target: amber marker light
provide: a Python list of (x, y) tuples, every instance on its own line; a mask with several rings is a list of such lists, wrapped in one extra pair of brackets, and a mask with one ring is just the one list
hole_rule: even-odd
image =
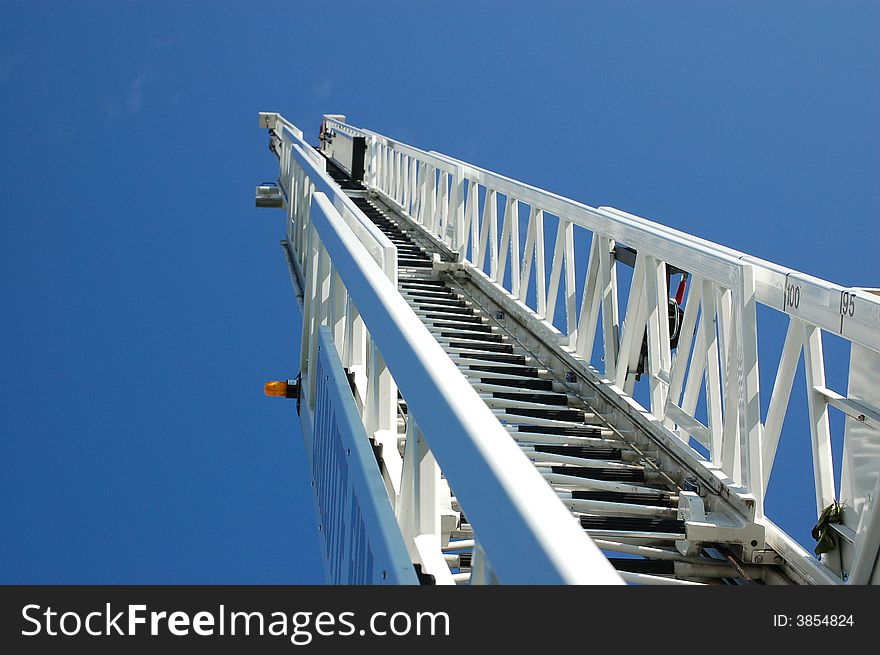
[(266, 396), (284, 397), (288, 397), (288, 389), (289, 385), (287, 381), (270, 381), (265, 383), (264, 391)]

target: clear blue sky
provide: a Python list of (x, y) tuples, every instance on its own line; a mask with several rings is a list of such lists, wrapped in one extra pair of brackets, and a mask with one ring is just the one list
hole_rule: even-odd
[[(296, 375), (297, 309), (280, 249), (282, 214), (253, 208), (253, 186), (278, 172), (256, 113), (279, 110), (315, 139), (321, 113), (346, 112), (353, 123), (462, 158), (594, 205), (609, 204), (842, 284), (880, 286), (877, 244), (880, 201), (880, 5), (873, 2), (280, 3), (5, 2), (0, 5), (0, 265), (2, 303), (0, 385), (0, 583), (321, 583), (313, 512), (292, 404), (262, 396), (264, 380)], [(810, 475), (803, 469), (771, 488), (770, 513), (803, 540), (809, 530), (797, 507), (812, 507)], [(808, 436), (795, 431), (781, 447), (791, 469), (809, 465)]]

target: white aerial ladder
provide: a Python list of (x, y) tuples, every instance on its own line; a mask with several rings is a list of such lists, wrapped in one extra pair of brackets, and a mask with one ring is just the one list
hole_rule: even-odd
[[(303, 315), (298, 379), (267, 384), (267, 393), (295, 398), (306, 448), (328, 581), (343, 584), (641, 583), (645, 584), (880, 584), (880, 296), (876, 290), (845, 288), (609, 207), (594, 208), (435, 152), (428, 152), (345, 122), (344, 115), (324, 115), (318, 148), (307, 143), (301, 130), (276, 113), (259, 114), (281, 168), (277, 182), (257, 187), (257, 206), (282, 207), (288, 214), (283, 248)], [(764, 510), (764, 500), (801, 356), (804, 362), (809, 430), (802, 447), (812, 449), (815, 514), (818, 558), (776, 526)], [(758, 307), (782, 315), (788, 326), (780, 358), (759, 363), (776, 371), (772, 390), (759, 389)], [(826, 384), (823, 331), (850, 342), (848, 389), (839, 393)], [(840, 480), (835, 480), (829, 412), (846, 415)], [(769, 409), (762, 413), (760, 398), (770, 391)]]

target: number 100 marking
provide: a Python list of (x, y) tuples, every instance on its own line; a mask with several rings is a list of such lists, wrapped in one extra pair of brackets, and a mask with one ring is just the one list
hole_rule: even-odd
[(799, 305), (800, 295), (800, 289), (798, 285), (794, 284), (786, 284), (784, 298), (784, 307), (791, 307), (797, 309)]

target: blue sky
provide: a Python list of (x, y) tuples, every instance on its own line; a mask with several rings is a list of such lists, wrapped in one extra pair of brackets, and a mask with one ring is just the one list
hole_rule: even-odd
[[(264, 380), (296, 375), (297, 310), (277, 241), (283, 236), (282, 214), (253, 208), (254, 184), (275, 178), (277, 165), (257, 124), (258, 111), (279, 111), (316, 139), (321, 113), (347, 113), (351, 121), (424, 148), (441, 151), (594, 205), (612, 205), (844, 285), (880, 286), (877, 252), (880, 160), (880, 5), (868, 2), (286, 3), (5, 2), (0, 5), (0, 218), (2, 349), (0, 408), (0, 583), (318, 583), (323, 579), (302, 451), (291, 404), (262, 396)], [(806, 435), (796, 432), (781, 445), (792, 476), (771, 488), (770, 514), (803, 540), (808, 530), (801, 507), (812, 508)], [(845, 373), (828, 372), (845, 391)]]

